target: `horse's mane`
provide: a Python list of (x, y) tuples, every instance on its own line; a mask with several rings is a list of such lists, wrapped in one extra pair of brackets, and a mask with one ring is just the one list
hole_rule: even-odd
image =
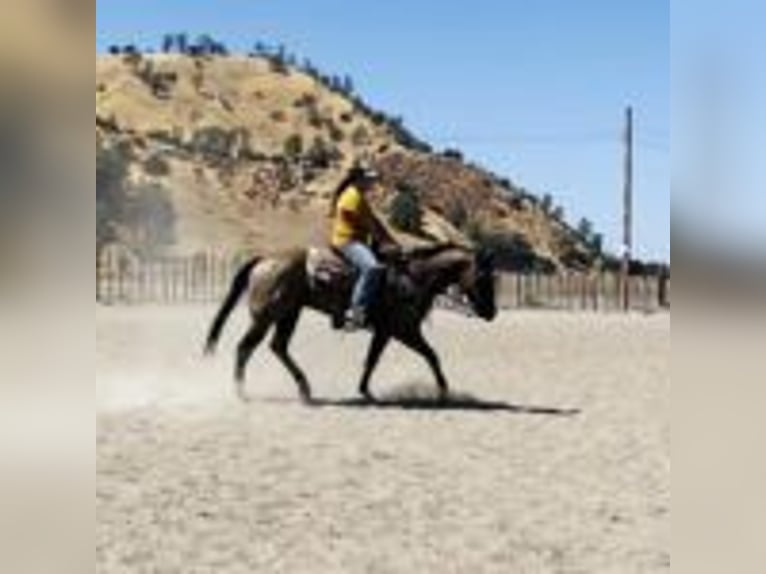
[(406, 252), (409, 259), (423, 259), (433, 257), (441, 254), (447, 251), (454, 250), (462, 251), (467, 254), (470, 253), (470, 249), (466, 246), (458, 244), (454, 242), (444, 242), (431, 245), (419, 246), (409, 249)]

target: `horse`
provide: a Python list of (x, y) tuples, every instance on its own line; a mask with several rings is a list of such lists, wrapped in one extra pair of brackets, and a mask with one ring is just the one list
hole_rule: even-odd
[[(214, 354), (228, 317), (246, 294), (252, 324), (237, 346), (234, 377), (238, 396), (246, 401), (245, 382), (246, 365), (255, 350), (273, 327), (274, 331), (269, 347), (295, 380), (301, 400), (312, 403), (312, 391), (307, 377), (289, 352), (289, 344), (304, 308), (310, 308), (333, 317), (333, 327), (339, 328), (356, 278), (350, 267), (328, 249), (302, 248), (267, 257), (254, 257), (242, 266), (233, 279), (229, 290), (209, 329), (205, 347), (206, 354)], [(440, 398), (444, 401), (449, 396), (449, 386), (437, 354), (423, 335), (422, 324), (433, 307), (438, 296), (454, 289), (469, 304), (472, 313), (490, 323), (497, 315), (494, 262), (491, 253), (457, 244), (448, 243), (416, 248), (383, 258), (385, 264), (375, 301), (368, 313), (368, 327), (372, 335), (358, 391), (365, 400), (375, 401), (369, 387), (372, 375), (388, 343), (394, 339), (424, 358), (435, 376)], [(335, 273), (321, 275), (321, 263), (335, 260)]]

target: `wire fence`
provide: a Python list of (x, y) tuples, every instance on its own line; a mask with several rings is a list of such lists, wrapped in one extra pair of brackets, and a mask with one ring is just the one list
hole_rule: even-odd
[[(246, 255), (225, 255), (206, 253), (185, 257), (167, 257), (143, 259), (125, 252), (121, 253), (110, 252), (97, 259), (96, 296), (98, 302), (105, 304), (206, 304), (220, 302), (227, 292), (234, 274), (247, 259)], [(497, 295), (498, 305), (504, 309), (547, 309), (581, 311), (622, 311), (622, 287), (619, 273), (612, 272), (594, 273), (560, 272), (555, 274), (533, 273), (503, 273), (499, 276)], [(653, 276), (632, 276), (629, 280), (630, 309), (650, 312), (670, 308), (670, 282), (668, 278)], [(449, 298), (442, 298), (439, 305), (448, 308), (455, 306)]]

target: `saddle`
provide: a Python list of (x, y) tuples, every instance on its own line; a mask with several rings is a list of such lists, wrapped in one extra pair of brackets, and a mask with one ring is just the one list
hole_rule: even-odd
[(356, 271), (337, 250), (327, 247), (310, 247), (308, 251), (306, 263), (308, 277), (312, 285), (350, 285), (355, 281), (356, 275)]
[[(353, 266), (348, 262), (340, 251), (332, 247), (309, 247), (306, 264), (309, 280), (317, 284), (331, 284), (336, 285), (351, 284), (355, 281), (357, 273)], [(387, 269), (399, 273), (406, 273), (406, 256), (402, 251), (378, 250), (376, 254), (381, 262)]]
[[(331, 314), (333, 318), (333, 327), (338, 328), (342, 327), (344, 313), (350, 299), (350, 294), (356, 281), (358, 273), (339, 251), (330, 247), (310, 247), (307, 252), (306, 269), (309, 282), (313, 290), (318, 293), (324, 293), (326, 298), (333, 301)], [(406, 258), (400, 252), (378, 252), (378, 257), (387, 269), (384, 278), (384, 284), (403, 297), (411, 296), (413, 289), (406, 270)]]

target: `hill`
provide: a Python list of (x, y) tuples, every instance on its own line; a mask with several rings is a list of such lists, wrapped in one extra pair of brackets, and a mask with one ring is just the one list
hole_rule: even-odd
[(118, 240), (143, 251), (186, 253), (202, 250), (271, 250), (325, 240), (329, 195), (354, 159), (371, 157), (383, 174), (387, 192), (374, 201), (397, 222), (396, 211), (411, 208), (421, 215), (405, 236), (487, 242), (500, 250), (507, 267), (590, 267), (600, 250), (597, 236), (572, 229), (550, 203), (480, 167), (466, 162), (459, 152), (436, 153), (410, 133), (398, 119), (372, 109), (354, 94), (351, 80), (324, 77), (312, 68), (296, 68), (271, 55), (233, 56), (221, 54), (143, 54), (131, 49), (125, 53), (96, 56), (96, 115), (98, 219), (97, 244)]

